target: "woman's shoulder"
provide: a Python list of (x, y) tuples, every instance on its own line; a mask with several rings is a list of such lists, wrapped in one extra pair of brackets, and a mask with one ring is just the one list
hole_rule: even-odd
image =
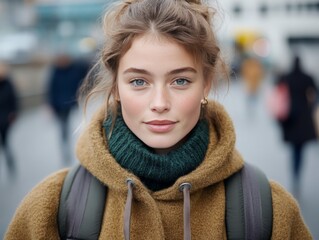
[[(34, 187), (25, 197), (17, 209), (7, 231), (6, 239), (15, 239), (20, 234), (25, 235), (25, 239), (31, 239), (31, 235), (41, 238), (43, 236), (56, 236), (56, 228), (57, 230), (56, 220), (59, 203), (60, 193), (64, 179), (68, 171), (66, 168), (50, 175)], [(50, 237), (46, 239), (51, 239)]]
[(273, 217), (273, 228), (272, 239), (312, 239), (311, 234), (308, 228), (305, 223), (298, 203), (296, 199), (282, 186), (276, 182), (270, 181), (272, 193)]
[(32, 198), (41, 199), (41, 201), (45, 201), (46, 197), (48, 197), (60, 194), (61, 188), (65, 177), (68, 171), (68, 169), (63, 169), (49, 175), (40, 182), (30, 191), (26, 197), (26, 199), (28, 198)]
[(63, 169), (53, 173), (40, 182), (26, 195), (18, 209), (18, 211), (30, 211), (36, 214), (41, 212), (45, 209), (52, 207), (57, 204), (58, 204), (61, 190), (64, 179), (68, 171), (67, 169)]
[(273, 181), (270, 181), (270, 183), (272, 194), (272, 200), (274, 205), (278, 207), (283, 211), (293, 212), (297, 212), (299, 211), (299, 207), (298, 203), (291, 193), (287, 191), (284, 187), (277, 182)]

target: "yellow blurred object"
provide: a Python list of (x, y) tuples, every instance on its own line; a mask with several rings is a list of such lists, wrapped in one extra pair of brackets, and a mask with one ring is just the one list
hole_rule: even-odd
[(251, 30), (239, 30), (235, 35), (235, 42), (241, 46), (244, 50), (248, 51), (253, 48), (252, 47), (256, 40), (260, 38), (260, 34), (255, 31)]
[(263, 67), (261, 63), (258, 59), (254, 58), (247, 58), (242, 62), (241, 69), (241, 75), (245, 83), (248, 93), (255, 94), (258, 89), (264, 76), (264, 71)]

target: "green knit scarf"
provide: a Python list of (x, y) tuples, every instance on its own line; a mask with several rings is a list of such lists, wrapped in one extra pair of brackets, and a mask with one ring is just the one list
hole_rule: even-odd
[[(201, 119), (187, 136), (187, 140), (177, 148), (165, 154), (156, 154), (153, 149), (149, 147), (132, 133), (125, 123), (121, 114), (118, 114), (110, 139), (108, 139), (108, 143), (109, 151), (121, 166), (140, 178), (144, 185), (153, 191), (164, 189), (174, 184), (175, 181), (180, 177), (189, 173), (199, 166), (204, 159), (209, 141), (209, 129), (207, 121)], [(107, 137), (109, 133), (112, 123), (111, 118), (108, 118), (103, 124)]]

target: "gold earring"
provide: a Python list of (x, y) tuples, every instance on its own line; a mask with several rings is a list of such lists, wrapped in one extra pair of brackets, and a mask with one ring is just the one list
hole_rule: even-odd
[(207, 97), (204, 97), (201, 101), (201, 105), (203, 106), (208, 104), (208, 100)]

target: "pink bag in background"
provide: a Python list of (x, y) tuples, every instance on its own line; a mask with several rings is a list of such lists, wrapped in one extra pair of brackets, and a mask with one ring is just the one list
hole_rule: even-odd
[(284, 83), (280, 83), (277, 85), (275, 85), (269, 94), (267, 98), (267, 107), (270, 113), (276, 120), (283, 121), (287, 119), (289, 115), (290, 111), (290, 96), (288, 86)]

